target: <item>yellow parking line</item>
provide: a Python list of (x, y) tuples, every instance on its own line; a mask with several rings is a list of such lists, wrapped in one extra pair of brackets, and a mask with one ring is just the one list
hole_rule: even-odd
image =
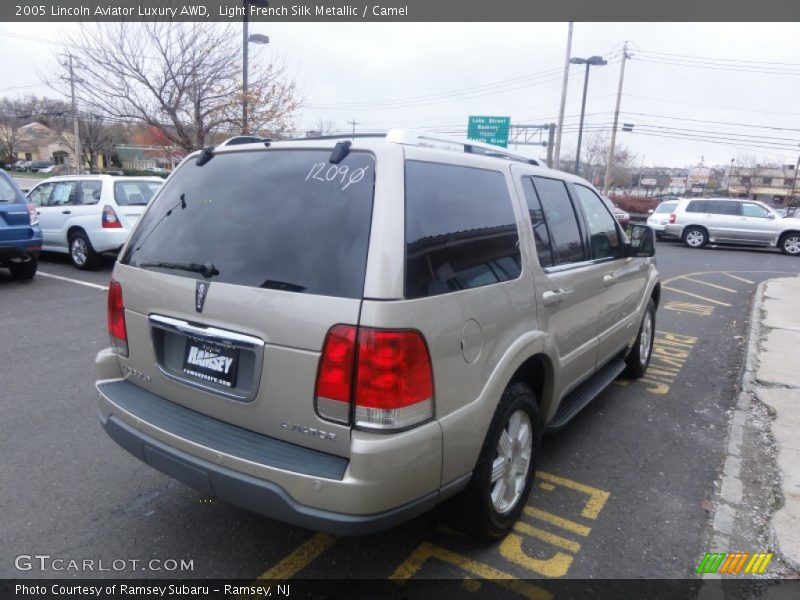
[(588, 536), (591, 530), (590, 528), (570, 520), (566, 519), (545, 511), (528, 506), (526, 506), (523, 511), (529, 515), (577, 534), (584, 536)]
[(609, 492), (602, 490), (545, 472), (539, 471), (536, 475), (541, 479), (586, 494), (589, 498), (584, 507), (581, 514), (584, 518), (596, 519), (602, 509), (610, 496)]
[(336, 538), (328, 534), (321, 533), (317, 533), (293, 552), (258, 577), (258, 579), (279, 580), (284, 580), (289, 579), (312, 562), (335, 543)]
[(734, 279), (737, 280), (747, 283), (752, 284), (754, 284), (754, 282), (750, 280), (734, 275), (731, 274), (727, 272), (722, 272), (722, 274)]
[(662, 285), (662, 289), (684, 294), (696, 298), (719, 305), (729, 307), (733, 305), (720, 301), (689, 292), (680, 289), (663, 286)]
[(680, 279), (690, 281), (702, 284), (711, 287), (732, 293), (736, 293), (736, 290), (711, 283), (685, 276)]
[(517, 521), (514, 526), (514, 529), (520, 532), (530, 536), (552, 544), (556, 546), (574, 553), (578, 553), (580, 549), (580, 544), (571, 540), (562, 537), (532, 526), (522, 521)]

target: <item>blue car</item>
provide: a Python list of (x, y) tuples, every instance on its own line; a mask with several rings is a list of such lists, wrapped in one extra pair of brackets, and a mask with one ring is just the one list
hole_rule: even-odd
[(38, 216), (33, 205), (28, 203), (24, 195), (14, 181), (4, 170), (0, 169), (0, 268), (8, 268), (13, 278), (23, 280), (33, 278), (37, 270), (38, 258), (42, 245), (42, 234), (38, 224)]

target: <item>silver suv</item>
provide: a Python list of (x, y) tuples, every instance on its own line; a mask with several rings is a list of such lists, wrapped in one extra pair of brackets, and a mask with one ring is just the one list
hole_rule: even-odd
[(633, 377), (642, 376), (650, 359), (660, 289), (651, 229), (632, 225), (629, 240), (595, 190), (582, 179), (549, 169), (495, 147), (471, 142), (425, 138), (394, 130), (386, 136), (223, 145), (190, 155), (168, 180), (138, 224), (115, 266), (107, 300), (111, 346), (96, 358), (101, 424), (124, 449), (157, 469), (208, 494), (286, 522), (342, 534), (368, 533), (393, 526), (460, 492), (477, 534), (492, 539), (507, 534), (528, 499), (543, 431), (559, 429), (625, 370)]
[(783, 218), (771, 208), (757, 201), (729, 198), (706, 198), (704, 199), (679, 199), (672, 209), (668, 221), (664, 226), (664, 234), (681, 238), (689, 248), (701, 248), (710, 243), (739, 244), (744, 245), (778, 247), (786, 254), (800, 256), (800, 218)]

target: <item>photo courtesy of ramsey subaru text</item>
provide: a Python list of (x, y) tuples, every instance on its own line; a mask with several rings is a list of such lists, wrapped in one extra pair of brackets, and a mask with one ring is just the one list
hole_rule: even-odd
[[(388, 134), (226, 144), (190, 154), (172, 174), (141, 217), (116, 262), (108, 293), (108, 326), (112, 345), (96, 356), (100, 419), (108, 435), (138, 459), (202, 492), (278, 520), (337, 534), (366, 534), (397, 525), (455, 495), (477, 538), (496, 539), (509, 533), (529, 497), (543, 433), (561, 429), (620, 374), (641, 378), (650, 361), (661, 289), (651, 228), (630, 224), (626, 233), (598, 192), (584, 180), (494, 146), (391, 129)], [(127, 220), (126, 205), (118, 203), (117, 218)]]

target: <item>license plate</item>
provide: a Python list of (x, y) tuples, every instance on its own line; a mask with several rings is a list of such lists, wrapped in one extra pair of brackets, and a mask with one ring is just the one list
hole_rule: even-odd
[(194, 338), (189, 338), (184, 359), (183, 373), (195, 378), (227, 387), (235, 386), (239, 350), (210, 342)]

